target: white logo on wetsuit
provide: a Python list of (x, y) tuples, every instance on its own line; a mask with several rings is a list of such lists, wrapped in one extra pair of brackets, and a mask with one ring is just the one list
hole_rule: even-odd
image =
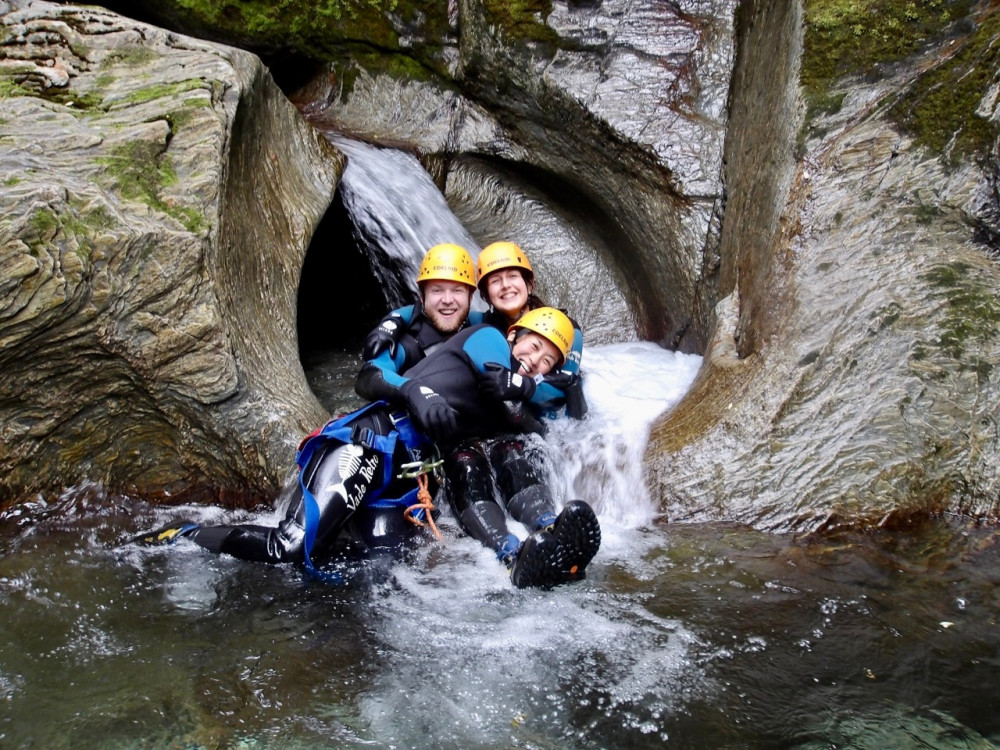
[(372, 454), (365, 461), (358, 471), (356, 476), (362, 481), (354, 487), (353, 491), (346, 497), (347, 506), (349, 510), (353, 511), (358, 507), (365, 496), (378, 464), (379, 458), (378, 454)]
[(341, 478), (345, 478), (356, 473), (361, 465), (361, 459), (364, 454), (363, 448), (354, 444), (346, 444), (341, 450), (338, 460), (338, 473)]

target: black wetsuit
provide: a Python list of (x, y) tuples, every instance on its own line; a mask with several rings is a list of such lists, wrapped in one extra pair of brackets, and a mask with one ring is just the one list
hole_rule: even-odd
[[(382, 320), (383, 325), (388, 319), (402, 328), (394, 356), (385, 350), (363, 364), (354, 388), (359, 395), (370, 401), (381, 400), (402, 404), (398, 388), (407, 381), (403, 374), (434, 351), (456, 333), (444, 333), (435, 328), (423, 313), (419, 304), (394, 310)], [(482, 313), (471, 312), (462, 329), (481, 322)]]
[[(308, 502), (303, 493), (303, 486), (309, 491), (316, 504), (314, 553), (323, 553), (350, 521), (354, 538), (364, 551), (393, 547), (418, 532), (418, 527), (404, 520), (401, 507), (385, 512), (368, 504), (371, 497), (399, 498), (415, 490), (415, 479), (394, 479), (398, 467), (414, 458), (401, 439), (397, 441), (391, 456), (373, 446), (373, 436), (395, 436), (398, 432), (398, 418), (384, 405), (378, 404), (356, 414), (351, 420), (352, 435), (350, 441), (321, 440), (298, 477), (286, 485), (280, 498), (287, 502), (286, 515), (276, 527), (249, 524), (197, 527), (184, 535), (212, 552), (229, 554), (242, 559), (269, 563), (292, 562), (311, 564), (305, 553)], [(386, 460), (392, 461), (387, 471)]]
[(459, 332), (430, 356), (407, 371), (406, 378), (433, 389), (458, 412), (456, 431), (448, 438), (437, 442), (445, 458), (448, 497), (454, 513), (467, 533), (499, 553), (508, 554), (516, 549), (517, 539), (508, 531), (504, 509), (516, 520), (533, 530), (555, 521), (553, 498), (545, 480), (541, 451), (526, 451), (525, 433), (540, 432), (541, 424), (527, 404), (491, 401), (482, 394), (478, 384), (486, 375), (486, 365), (491, 363), (515, 370), (520, 366), (512, 357), (509, 345), (503, 335), (490, 325), (480, 325)]

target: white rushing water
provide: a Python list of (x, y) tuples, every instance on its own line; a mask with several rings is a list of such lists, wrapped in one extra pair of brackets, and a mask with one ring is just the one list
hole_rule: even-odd
[[(602, 546), (584, 581), (552, 591), (516, 590), (493, 553), (462, 533), (442, 497), (438, 497), (444, 541), (427, 538), (408, 559), (393, 562), (378, 575), (362, 612), (362, 628), (343, 635), (367, 644), (361, 652), (378, 653), (380, 665), (363, 691), (347, 707), (336, 701), (311, 709), (357, 729), (357, 738), (375, 738), (381, 747), (418, 747), (430, 736), (439, 747), (506, 747), (513, 741), (542, 745), (576, 725), (570, 744), (585, 740), (587, 722), (607, 723), (657, 737), (657, 717), (669, 714), (706, 685), (691, 653), (696, 639), (681, 623), (652, 614), (639, 597), (608, 595), (605, 580), (619, 569), (642, 578), (645, 557), (665, 544), (662, 532), (653, 525), (659, 505), (645, 487), (642, 464), (650, 422), (684, 396), (701, 364), (701, 357), (670, 352), (645, 341), (585, 347), (582, 365), (589, 412), (585, 420), (555, 418), (545, 439), (532, 437), (547, 458), (556, 508), (577, 497), (593, 505), (602, 525)], [(341, 187), (346, 208), (387, 293), (396, 279), (412, 279), (427, 247), (448, 240), (478, 251), (417, 161), (410, 155), (337, 140), (350, 159)], [(219, 591), (251, 563), (215, 558), (182, 539), (164, 562), (163, 598), (177, 611), (208, 616), (220, 606)], [(265, 514), (192, 507), (179, 512), (195, 521), (278, 523), (282, 507)], [(577, 713), (594, 717), (584, 722), (567, 720)], [(524, 538), (527, 529), (511, 522), (512, 530)]]
[[(296, 565), (268, 566), (210, 554), (188, 540), (152, 549), (121, 543), (134, 533), (184, 519), (205, 523), (278, 523), (284, 508), (236, 510), (204, 506), (166, 507), (106, 496), (97, 484), (0, 512), (4, 541), (0, 554), (0, 747), (9, 747), (455, 748), (616, 748), (897, 746), (923, 738), (968, 737), (964, 747), (991, 747), (941, 710), (993, 732), (995, 715), (997, 550), (994, 531), (943, 552), (933, 528), (927, 540), (879, 547), (871, 535), (844, 545), (783, 540), (742, 529), (665, 526), (643, 480), (642, 462), (651, 421), (682, 399), (701, 365), (700, 357), (669, 352), (645, 341), (585, 347), (583, 359), (589, 414), (583, 421), (556, 418), (542, 442), (557, 506), (578, 497), (595, 506), (604, 540), (583, 581), (548, 591), (515, 589), (493, 553), (463, 534), (440, 497), (442, 542), (427, 535), (404, 558), (372, 562), (342, 586), (309, 577)], [(424, 250), (440, 240), (474, 247), (421, 167), (408, 155), (344, 143), (353, 158), (343, 187), (358, 234), (367, 235), (373, 264), (392, 280), (412, 279)], [(914, 714), (933, 706), (932, 717)]]
[(355, 229), (355, 237), (370, 259), (372, 271), (380, 282), (392, 307), (410, 302), (409, 291), (417, 274), (422, 257), (429, 248), (439, 243), (454, 243), (466, 248), (475, 260), (479, 251), (479, 245), (451, 211), (439, 189), (414, 156), (405, 152), (377, 147), (340, 137), (328, 137), (349, 158), (338, 189)]
[[(516, 732), (519, 717), (534, 716), (533, 730), (547, 734), (565, 726), (568, 715), (580, 711), (634, 724), (631, 729), (656, 733), (650, 717), (670, 712), (704, 685), (690, 653), (696, 639), (680, 623), (654, 616), (635, 599), (595, 594), (595, 583), (587, 581), (547, 592), (515, 590), (492, 553), (457, 532), (454, 522), (445, 518), (446, 543), (425, 548), (415, 565), (395, 566), (388, 596), (374, 600), (379, 639), (391, 657), (392, 669), (383, 669), (361, 704), (362, 718), (385, 743), (411, 746), (427, 731), (463, 747), (504, 746)], [(563, 417), (553, 422), (547, 441), (558, 505), (578, 496), (596, 508), (602, 525), (603, 546), (590, 567), (589, 578), (600, 582), (615, 565), (640, 569), (646, 552), (665, 543), (662, 534), (646, 527), (657, 514), (657, 504), (645, 488), (640, 467), (651, 421), (685, 394), (700, 365), (701, 357), (668, 352), (651, 343), (638, 342), (590, 348), (584, 352), (585, 390), (591, 412), (582, 423)]]
[[(578, 711), (634, 724), (637, 731), (655, 733), (653, 717), (671, 710), (699, 682), (687, 652), (694, 638), (675, 622), (655, 617), (632, 598), (596, 597), (590, 580), (550, 592), (516, 591), (493, 553), (462, 534), (446, 509), (441, 522), (446, 534), (444, 543), (427, 543), (412, 562), (394, 565), (383, 594), (372, 599), (372, 632), (386, 663), (359, 702), (356, 722), (387, 746), (421, 746), (429, 735), (441, 746), (470, 747), (507, 746), (515, 735), (528, 742), (562, 732), (567, 715)], [(595, 582), (616, 565), (634, 566), (649, 549), (663, 544), (662, 534), (647, 528), (659, 511), (645, 486), (641, 464), (651, 421), (683, 397), (701, 364), (701, 357), (673, 353), (645, 341), (585, 348), (583, 366), (589, 414), (582, 422), (563, 417), (553, 421), (544, 445), (557, 507), (576, 497), (590, 502), (602, 522), (603, 544), (589, 574)], [(408, 262), (414, 275), (422, 253), (434, 242), (455, 241), (478, 253), (477, 243), (449, 225), (454, 218), (441, 197), (424, 193), (430, 178), (409, 155), (338, 142), (351, 158), (342, 191), (354, 224), (368, 239), (373, 259), (394, 254), (399, 268)], [(534, 716), (530, 730), (518, 726), (525, 716)], [(588, 680), (587, 669), (601, 673)], [(523, 538), (527, 531), (512, 524)]]

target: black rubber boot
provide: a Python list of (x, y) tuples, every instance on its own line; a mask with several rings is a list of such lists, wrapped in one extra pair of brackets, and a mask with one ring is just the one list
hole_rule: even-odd
[(568, 581), (562, 547), (558, 543), (552, 534), (537, 532), (527, 538), (521, 546), (511, 569), (511, 582), (518, 588), (526, 588), (530, 587), (549, 588)]
[(592, 508), (585, 501), (575, 500), (566, 504), (551, 528), (551, 535), (562, 549), (565, 567), (566, 581), (579, 580), (585, 578), (585, 570), (598, 551), (601, 543), (601, 532), (599, 522)]

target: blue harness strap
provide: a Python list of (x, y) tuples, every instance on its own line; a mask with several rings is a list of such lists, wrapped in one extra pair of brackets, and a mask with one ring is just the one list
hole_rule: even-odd
[(319, 525), (320, 512), (318, 503), (304, 481), (304, 472), (316, 450), (330, 440), (345, 444), (353, 443), (381, 453), (384, 459), (384, 474), (382, 486), (366, 495), (364, 502), (366, 506), (379, 507), (407, 507), (415, 502), (417, 487), (400, 498), (380, 500), (380, 496), (393, 478), (393, 460), (398, 440), (401, 440), (411, 455), (418, 455), (422, 449), (431, 445), (428, 439), (416, 431), (408, 415), (389, 414), (394, 426), (388, 435), (379, 435), (369, 428), (359, 428), (355, 423), (358, 418), (374, 407), (389, 407), (384, 401), (377, 401), (351, 413), (329, 421), (319, 430), (303, 440), (296, 454), (296, 462), (299, 468), (298, 479), (304, 503), (304, 564), (307, 571), (321, 578), (327, 577), (316, 570), (311, 560), (311, 555)]

